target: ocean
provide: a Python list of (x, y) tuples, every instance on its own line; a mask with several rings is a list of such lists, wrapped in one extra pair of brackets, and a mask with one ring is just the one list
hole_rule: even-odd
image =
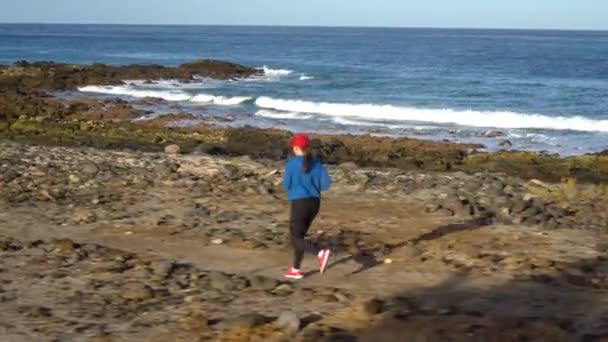
[[(265, 71), (263, 76), (242, 80), (223, 81), (200, 79), (188, 84), (167, 80), (150, 83), (134, 79), (122, 86), (110, 87), (90, 86), (64, 96), (117, 96), (131, 99), (149, 96), (164, 98), (166, 103), (153, 106), (150, 116), (185, 111), (198, 115), (203, 119), (225, 125), (248, 125), (283, 128), (306, 132), (368, 134), (482, 143), (489, 150), (500, 149), (503, 141), (508, 139), (513, 149), (543, 151), (568, 155), (596, 152), (608, 149), (608, 32), (456, 29), (267, 27), (74, 25), (18, 25), (2, 24), (0, 28), (0, 63), (7, 64), (22, 60), (35, 61), (46, 60), (74, 63), (143, 64), (176, 65), (202, 58), (220, 59), (257, 67)], [(197, 121), (187, 120), (177, 124), (188, 125)]]

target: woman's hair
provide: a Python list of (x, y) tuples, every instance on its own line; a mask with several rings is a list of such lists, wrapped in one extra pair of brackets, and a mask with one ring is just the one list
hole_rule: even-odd
[(305, 173), (309, 173), (311, 171), (313, 162), (313, 156), (309, 148), (301, 148), (304, 154), (303, 158), (303, 170)]

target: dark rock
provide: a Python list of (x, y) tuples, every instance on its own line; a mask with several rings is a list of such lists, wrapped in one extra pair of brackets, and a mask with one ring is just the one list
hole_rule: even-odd
[(499, 146), (505, 148), (511, 148), (513, 145), (511, 141), (507, 139), (508, 140), (504, 140), (499, 143)]
[(545, 228), (550, 229), (555, 229), (559, 228), (559, 224), (556, 220), (552, 218), (552, 219), (547, 220), (544, 225)]
[(216, 218), (218, 223), (224, 223), (234, 221), (239, 219), (240, 215), (239, 211), (229, 210), (228, 211), (224, 211), (218, 214)]
[(269, 291), (274, 289), (278, 286), (278, 282), (274, 279), (262, 276), (254, 276), (248, 279), (250, 283), (252, 288), (259, 290), (265, 291)]
[(359, 308), (360, 312), (366, 315), (371, 316), (381, 313), (383, 310), (384, 303), (381, 300), (377, 299), (372, 299), (359, 304)]
[(244, 329), (242, 330), (251, 329), (270, 322), (270, 319), (263, 315), (254, 313), (239, 316), (229, 319), (225, 320), (222, 324), (223, 329)]
[(558, 219), (568, 215), (568, 211), (560, 207), (553, 205), (546, 207), (546, 211), (556, 219)]
[(516, 200), (511, 207), (510, 211), (514, 214), (520, 214), (530, 206), (529, 202), (524, 200)]
[(569, 269), (565, 271), (564, 270), (563, 274), (567, 282), (577, 286), (583, 286), (587, 285), (588, 282), (586, 274), (580, 270), (574, 269)]
[(536, 215), (541, 212), (540, 211), (539, 208), (535, 207), (530, 207), (526, 209), (521, 213), (523, 218), (529, 218)]

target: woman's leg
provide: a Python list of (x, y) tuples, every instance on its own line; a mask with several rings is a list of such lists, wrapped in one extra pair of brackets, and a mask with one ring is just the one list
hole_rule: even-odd
[(299, 270), (305, 251), (317, 255), (321, 249), (305, 238), (307, 232), (319, 211), (319, 199), (305, 199), (294, 201), (292, 203), (290, 225), (291, 238), (294, 250), (294, 258), (293, 267)]

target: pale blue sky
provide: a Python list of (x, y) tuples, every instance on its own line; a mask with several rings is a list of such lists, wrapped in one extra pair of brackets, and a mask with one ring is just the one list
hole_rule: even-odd
[(6, 0), (0, 7), (0, 22), (71, 23), (171, 24), (218, 25), (303, 25), (326, 26), (392, 26), (415, 27), (472, 27), (517, 28), (578, 29), (608, 29), (608, 0), (298, 0), (113, 0)]

